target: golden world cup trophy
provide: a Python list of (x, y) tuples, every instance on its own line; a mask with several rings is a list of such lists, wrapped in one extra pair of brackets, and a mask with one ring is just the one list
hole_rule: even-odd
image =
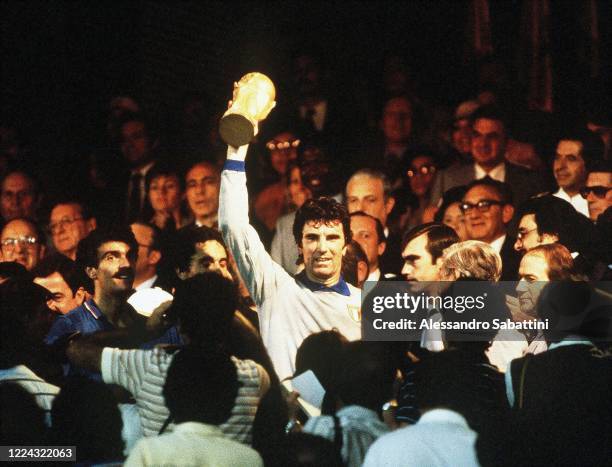
[(243, 76), (234, 86), (233, 97), (229, 108), (220, 120), (219, 129), (220, 136), (227, 144), (236, 148), (249, 143), (255, 134), (259, 122), (265, 119), (276, 104), (275, 99), (276, 92), (274, 84), (266, 75), (256, 72), (252, 72)]

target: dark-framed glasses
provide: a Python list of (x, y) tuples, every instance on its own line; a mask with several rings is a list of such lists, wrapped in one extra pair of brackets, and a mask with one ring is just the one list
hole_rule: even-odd
[(407, 171), (407, 175), (410, 179), (418, 175), (422, 175), (433, 174), (436, 172), (436, 167), (433, 165), (424, 165), (418, 168), (411, 168)]
[(537, 230), (537, 228), (538, 227), (527, 230), (519, 230), (517, 234), (517, 238), (518, 240), (522, 240), (530, 233)]
[(69, 218), (65, 217), (60, 220), (60, 221), (49, 224), (48, 229), (49, 230), (51, 234), (56, 234), (63, 229), (77, 221), (82, 220), (84, 219), (82, 218)]
[(592, 186), (588, 187), (583, 187), (580, 191), (581, 196), (586, 199), (591, 192), (598, 198), (603, 198), (607, 195), (608, 191), (612, 189), (612, 188), (603, 186)]
[(38, 238), (31, 236), (20, 236), (18, 237), (13, 237), (4, 239), (1, 243), (2, 247), (8, 250), (14, 250), (17, 245), (25, 246), (27, 247), (31, 247), (35, 246), (38, 242)]
[(484, 213), (489, 211), (492, 206), (497, 205), (501, 206), (503, 203), (497, 200), (492, 200), (484, 199), (486, 200), (481, 200), (474, 204), (468, 202), (464, 202), (460, 204), (460, 210), (465, 214), (473, 209), (477, 209), (479, 212)]

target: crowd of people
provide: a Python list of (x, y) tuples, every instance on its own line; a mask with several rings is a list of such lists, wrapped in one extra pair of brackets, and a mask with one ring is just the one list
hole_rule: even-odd
[[(9, 124), (3, 129), (0, 159), (0, 373), (1, 445), (76, 446), (76, 461), (85, 465), (372, 466), (429, 465), (609, 465), (612, 461), (612, 299), (604, 284), (612, 278), (612, 123), (600, 112), (523, 141), (511, 133), (519, 111), (510, 104), (504, 82), (483, 82), (476, 93), (441, 114), (417, 96), (401, 57), (389, 57), (380, 90), (363, 113), (325, 85), (325, 66), (313, 49), (294, 54), (294, 94), (274, 110), (250, 144), (236, 148), (221, 142), (213, 124), (224, 109), (206, 108), (201, 95), (190, 95), (176, 129), (156, 128), (132, 96), (111, 99), (105, 138), (84, 159), (78, 181), (59, 187), (39, 172)], [(362, 287), (404, 282), (421, 283), (426, 294), (448, 293), (465, 282), (479, 281), (492, 299), (497, 317), (517, 322), (547, 322), (546, 329), (515, 331), (510, 338), (492, 332), (467, 341), (455, 332), (423, 331), (415, 341), (362, 341)], [(307, 412), (298, 391), (287, 390), (284, 383), (311, 371), (325, 393), (317, 414)], [(431, 320), (449, 319), (441, 310), (429, 310)], [(436, 283), (445, 283), (449, 290), (433, 291)], [(516, 281), (509, 292), (499, 281)]]

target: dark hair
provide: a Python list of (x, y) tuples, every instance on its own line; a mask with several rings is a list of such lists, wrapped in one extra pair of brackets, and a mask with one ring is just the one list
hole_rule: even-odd
[(497, 193), (500, 198), (500, 201), (504, 204), (513, 204), (513, 193), (511, 187), (506, 183), (495, 180), (488, 176), (481, 179), (474, 180), (466, 186), (466, 194), (473, 188), (477, 186), (484, 186), (493, 189)]
[(354, 341), (345, 345), (342, 353), (338, 381), (334, 391), (344, 405), (358, 405), (380, 413), (383, 403), (389, 400), (392, 396), (394, 382), (397, 368), (394, 359), (390, 358), (383, 344), (379, 342)]
[(51, 414), (52, 420), (52, 429), (51, 436), (54, 444), (76, 446), (77, 462), (93, 462), (117, 460), (121, 460), (124, 446), (121, 434), (123, 424), (121, 415), (115, 398), (109, 386), (84, 377), (71, 377), (65, 383), (53, 402)]
[(21, 264), (14, 261), (8, 262), (3, 260), (0, 264), (0, 279), (6, 279), (4, 280), (13, 279), (22, 279), (28, 281), (32, 279), (32, 274)]
[(582, 144), (581, 156), (586, 163), (590, 161), (600, 160), (603, 159), (604, 151), (605, 150), (603, 142), (596, 134), (586, 129), (579, 128), (577, 129), (572, 129), (559, 133), (557, 140), (557, 144), (561, 141), (576, 141)]
[(434, 221), (438, 223), (442, 223), (446, 210), (453, 204), (457, 202), (461, 203), (466, 192), (466, 186), (461, 186), (453, 187), (443, 193), (442, 197), (442, 201), (434, 217)]
[(480, 107), (474, 111), (470, 117), (472, 124), (474, 124), (477, 120), (481, 119), (485, 119), (497, 121), (501, 122), (505, 129), (507, 126), (507, 117), (504, 111), (499, 107), (495, 105), (486, 105)]
[(346, 207), (331, 197), (321, 197), (317, 199), (309, 199), (297, 210), (293, 226), (293, 233), (295, 241), (299, 247), (302, 243), (302, 236), (304, 225), (309, 222), (314, 222), (318, 224), (331, 224), (339, 221), (342, 225), (346, 245), (350, 242), (352, 238), (350, 227), (350, 219)]
[(152, 230), (152, 243), (150, 249), (162, 252), (162, 233), (158, 226), (154, 224), (140, 219), (136, 219), (131, 225), (138, 225), (143, 226)]
[(185, 178), (175, 162), (172, 162), (162, 159), (155, 164), (147, 173), (145, 179), (145, 189), (147, 194), (149, 193), (151, 182), (156, 178), (163, 176), (175, 176), (183, 193), (185, 189)]
[(350, 218), (357, 216), (366, 217), (374, 221), (376, 227), (376, 231), (378, 238), (377, 244), (386, 243), (386, 238), (384, 232), (384, 228), (381, 221), (377, 218), (363, 211), (356, 211), (349, 214)]
[(323, 437), (303, 432), (295, 432), (288, 435), (283, 440), (281, 448), (275, 450), (275, 459), (278, 463), (273, 465), (299, 467), (317, 467), (321, 466), (330, 467), (341, 467), (345, 465), (342, 459), (340, 451), (334, 445), (331, 441)]
[(238, 380), (236, 367), (228, 354), (191, 347), (186, 347), (175, 355), (168, 370), (165, 383), (162, 391), (166, 405), (177, 423), (193, 421), (215, 425), (220, 425), (229, 419), (241, 384)]
[(58, 272), (74, 294), (82, 287), (87, 288), (88, 282), (88, 278), (84, 275), (84, 271), (78, 268), (76, 262), (61, 254), (57, 253), (43, 259), (32, 272), (34, 277), (47, 277), (56, 272)]
[(121, 143), (122, 137), (122, 132), (123, 126), (130, 122), (140, 122), (144, 125), (146, 133), (148, 137), (151, 144), (157, 139), (158, 135), (155, 127), (152, 121), (143, 114), (138, 112), (126, 112), (117, 120), (116, 125), (118, 132), (119, 143)]
[(580, 281), (563, 280), (549, 282), (543, 289), (538, 299), (536, 309), (538, 317), (543, 321), (548, 320), (548, 327), (543, 331), (547, 342), (557, 342), (570, 335), (586, 336), (584, 327), (588, 306), (592, 296), (593, 290), (589, 283)]
[(441, 257), (445, 249), (455, 243), (459, 242), (459, 238), (456, 232), (450, 227), (440, 223), (433, 222), (420, 225), (407, 232), (402, 241), (402, 252), (409, 242), (418, 237), (425, 234), (427, 235), (427, 240), (426, 249), (431, 256), (433, 265)]
[(590, 221), (584, 216), (577, 212), (571, 204), (566, 201), (551, 195), (532, 198), (526, 201), (519, 207), (517, 218), (519, 222), (522, 217), (526, 215), (534, 215), (538, 235), (548, 234), (557, 236), (560, 243), (564, 245), (571, 251), (583, 251), (583, 248), (579, 246), (581, 242), (580, 238), (585, 229), (590, 229)]
[(238, 293), (234, 283), (215, 272), (204, 272), (193, 277), (177, 283), (173, 304), (169, 311), (171, 318), (178, 320), (181, 332), (185, 334), (192, 340), (194, 344), (212, 347), (226, 345), (235, 311), (238, 305)]
[(119, 226), (113, 226), (98, 228), (94, 230), (85, 238), (80, 241), (77, 248), (77, 252), (76, 261), (79, 268), (83, 270), (88, 267), (98, 268), (99, 264), (98, 250), (104, 243), (111, 242), (122, 242), (128, 245), (130, 249), (127, 256), (135, 262), (138, 250), (138, 245), (132, 230), (126, 226), (121, 225)]
[(342, 349), (348, 344), (348, 340), (338, 331), (334, 329), (312, 334), (305, 338), (297, 350), (295, 362), (295, 374), (296, 376), (308, 370), (312, 370), (323, 387), (327, 391), (331, 389), (335, 384), (338, 374), (338, 369), (340, 366), (340, 357)]
[(601, 172), (608, 173), (612, 172), (612, 161), (608, 160), (600, 159), (591, 159), (587, 161), (587, 173), (597, 172)]
[(220, 231), (206, 226), (198, 227), (194, 225), (190, 225), (182, 228), (177, 231), (175, 237), (169, 246), (169, 255), (172, 261), (172, 265), (174, 269), (183, 272), (189, 270), (191, 258), (195, 252), (197, 243), (204, 243), (208, 241), (216, 241), (223, 247), (229, 256), (228, 250), (225, 244), (224, 240)]
[(346, 249), (343, 255), (342, 260), (341, 273), (345, 281), (358, 288), (360, 288), (358, 273), (358, 262), (364, 262), (367, 266), (369, 275), (369, 265), (367, 255), (359, 243), (352, 239), (351, 242), (346, 245)]

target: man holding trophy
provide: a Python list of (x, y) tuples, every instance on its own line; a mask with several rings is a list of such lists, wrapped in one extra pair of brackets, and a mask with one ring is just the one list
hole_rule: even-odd
[(234, 87), (233, 99), (220, 124), (220, 135), (228, 144), (227, 160), (221, 178), (219, 213), (219, 227), (229, 248), (234, 256), (241, 275), (258, 309), (261, 335), (280, 379), (293, 375), (296, 350), (304, 339), (312, 333), (335, 328), (350, 340), (361, 338), (360, 291), (346, 282), (341, 275), (342, 253), (351, 236), (349, 217), (345, 207), (331, 198), (322, 197), (316, 200), (309, 200), (297, 211), (293, 231), (299, 252), (306, 268), (293, 278), (269, 256), (255, 230), (249, 223), (248, 211), (249, 205), (246, 185), (245, 160), (249, 141), (257, 132), (259, 122), (265, 119), (275, 104), (275, 87), (268, 77), (259, 73), (248, 73)]

